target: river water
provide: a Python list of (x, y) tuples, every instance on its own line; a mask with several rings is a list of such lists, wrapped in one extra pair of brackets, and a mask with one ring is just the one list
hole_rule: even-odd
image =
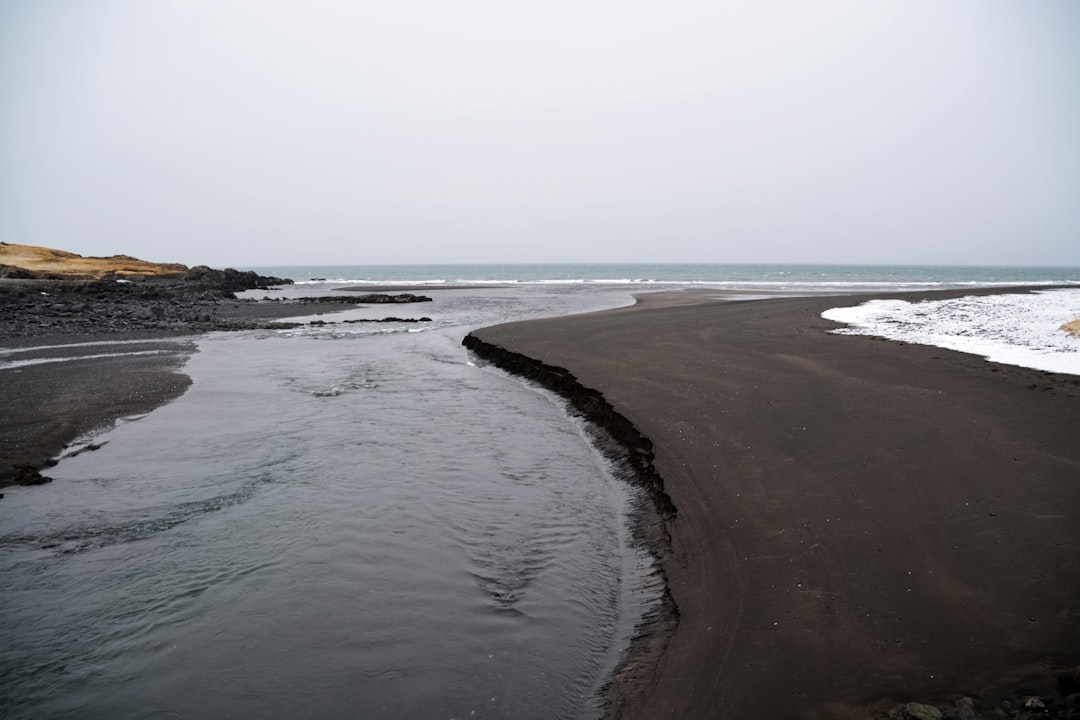
[[(1, 715), (8, 718), (170, 718), (199, 717), (328, 718), (578, 718), (598, 715), (598, 690), (625, 650), (638, 621), (657, 596), (650, 558), (629, 536), (627, 512), (641, 501), (557, 399), (491, 369), (473, 366), (459, 341), (469, 328), (509, 319), (573, 312), (631, 302), (624, 289), (538, 287), (434, 291), (434, 303), (364, 308), (322, 317), (325, 327), (206, 335), (186, 367), (194, 386), (177, 401), (93, 439), (104, 447), (63, 461), (50, 471), (52, 485), (10, 489), (0, 505)], [(424, 325), (344, 324), (343, 319), (431, 316)], [(304, 286), (284, 292), (325, 295), (325, 287)]]
[[(7, 489), (0, 511), (0, 712), (4, 718), (595, 718), (601, 713), (600, 690), (627, 648), (642, 617), (658, 607), (660, 590), (651, 556), (636, 542), (629, 519), (649, 506), (591, 442), (591, 430), (569, 414), (558, 399), (489, 368), (475, 367), (459, 342), (470, 329), (511, 320), (558, 315), (629, 304), (633, 292), (694, 284), (717, 291), (820, 292), (978, 286), (997, 282), (1080, 283), (1080, 270), (914, 268), (665, 266), (577, 268), (473, 268), (471, 276), (458, 267), (420, 270), (345, 268), (280, 270), (284, 276), (320, 271), (358, 288), (397, 279), (434, 298), (434, 303), (363, 307), (319, 318), (328, 324), (290, 329), (201, 336), (185, 370), (195, 382), (177, 401), (93, 439), (104, 447), (64, 460), (50, 471), (52, 485)], [(268, 293), (273, 297), (329, 294), (339, 283), (319, 281)], [(350, 324), (344, 320), (430, 316), (430, 323)], [(455, 278), (477, 284), (469, 290), (438, 287)]]

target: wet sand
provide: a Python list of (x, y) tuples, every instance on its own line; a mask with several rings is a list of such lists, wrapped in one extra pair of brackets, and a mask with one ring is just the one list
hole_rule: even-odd
[[(183, 365), (195, 348), (193, 328), (182, 326), (175, 330), (152, 329), (85, 331), (54, 332), (49, 330), (15, 333), (0, 337), (0, 364), (46, 358), (97, 357), (0, 368), (0, 488), (11, 485), (47, 482), (49, 465), (61, 454), (79, 449), (70, 445), (83, 436), (110, 428), (119, 418), (146, 413), (180, 396), (190, 385), (190, 378), (182, 373)], [(253, 326), (300, 315), (334, 312), (354, 308), (354, 304), (326, 302), (310, 305), (279, 302), (243, 302), (224, 300), (213, 304), (220, 323), (210, 329)]]
[[(931, 347), (827, 333), (838, 325), (819, 317), (826, 308), (858, 303), (864, 298), (780, 298), (738, 302), (717, 301), (703, 294), (643, 296), (638, 306), (585, 315), (510, 324), (473, 332), (479, 340), (571, 372), (584, 386), (597, 390), (655, 446), (655, 466), (677, 511), (661, 559), (680, 620), (657, 657), (643, 657), (614, 689), (613, 715), (628, 718), (868, 718), (906, 700), (947, 705), (967, 695), (983, 713), (1009, 696), (1040, 695), (1052, 702), (1076, 690), (1063, 677), (1080, 659), (1080, 378), (989, 363), (980, 358)], [(889, 297), (942, 297), (957, 292), (895, 295)]]
[[(80, 436), (111, 427), (119, 418), (146, 413), (182, 394), (192, 381), (179, 371), (194, 348), (192, 342), (170, 339), (147, 340), (136, 344), (115, 344), (115, 338), (108, 338), (114, 341), (92, 346), (70, 345), (35, 352), (27, 351), (5, 354), (0, 359), (17, 361), (38, 358), (79, 357), (100, 354), (143, 352), (147, 354), (47, 362), (5, 369), (0, 376), (0, 408), (0, 487), (14, 483), (41, 482), (48, 476), (47, 465)], [(60, 338), (43, 339), (38, 345), (46, 345)]]

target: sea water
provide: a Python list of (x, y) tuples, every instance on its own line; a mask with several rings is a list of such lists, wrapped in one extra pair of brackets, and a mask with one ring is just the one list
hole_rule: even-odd
[(248, 268), (272, 276), (290, 278), (298, 282), (318, 282), (322, 279), (357, 284), (408, 284), (422, 286), (465, 283), (629, 285), (638, 289), (688, 285), (729, 289), (840, 291), (890, 289), (925, 289), (939, 287), (971, 287), (1010, 284), (1080, 284), (1080, 268), (1061, 267), (916, 266), (842, 265), (662, 264), (529, 264), (455, 265), (285, 266)]
[[(432, 303), (366, 307), (318, 317), (324, 325), (203, 336), (187, 365), (193, 387), (177, 401), (93, 439), (102, 449), (73, 456), (50, 470), (52, 485), (8, 489), (0, 505), (0, 716), (15, 718), (293, 717), (576, 718), (600, 715), (600, 690), (624, 654), (641, 619), (657, 606), (660, 590), (649, 550), (636, 543), (629, 518), (647, 503), (595, 447), (590, 429), (548, 394), (471, 361), (459, 341), (472, 328), (509, 320), (556, 315), (627, 304), (632, 291), (689, 286), (702, 270), (680, 283), (624, 283), (614, 268), (601, 268), (602, 277), (545, 277), (505, 284), (503, 273), (462, 270), (424, 281), (422, 272), (382, 271), (382, 284), (421, 282)], [(841, 280), (719, 280), (703, 286), (724, 289), (725, 282), (831, 290), (836, 282), (874, 283), (883, 289), (947, 283), (942, 278)], [(373, 281), (339, 267), (336, 281), (313, 281), (248, 296), (326, 295)], [(427, 323), (346, 323), (390, 315), (431, 317)], [(1042, 275), (1031, 282), (1060, 282), (1076, 276)], [(471, 289), (439, 288), (466, 279)]]

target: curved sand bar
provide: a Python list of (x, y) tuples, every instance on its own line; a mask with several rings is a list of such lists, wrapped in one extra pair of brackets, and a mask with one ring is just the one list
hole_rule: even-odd
[(655, 465), (678, 514), (667, 522), (672, 542), (661, 559), (680, 618), (664, 650), (615, 688), (613, 715), (630, 718), (769, 718), (866, 717), (906, 700), (945, 703), (965, 694), (987, 704), (1022, 685), (1051, 694), (1057, 673), (1080, 662), (1080, 378), (987, 363), (977, 356), (871, 338), (828, 334), (837, 325), (819, 317), (822, 310), (866, 298), (784, 298), (732, 303), (686, 294), (644, 296), (638, 306), (591, 314), (502, 325), (473, 332), (478, 340), (571, 372), (583, 386), (597, 390), (655, 446)]

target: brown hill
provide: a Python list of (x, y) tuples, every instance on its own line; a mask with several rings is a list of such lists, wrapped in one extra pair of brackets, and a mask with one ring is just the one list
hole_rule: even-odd
[(110, 273), (119, 276), (162, 277), (180, 276), (189, 269), (186, 265), (175, 263), (153, 263), (125, 255), (117, 255), (106, 257), (86, 257), (65, 251), (36, 246), (4, 243), (0, 241), (0, 277), (12, 277), (99, 278)]

